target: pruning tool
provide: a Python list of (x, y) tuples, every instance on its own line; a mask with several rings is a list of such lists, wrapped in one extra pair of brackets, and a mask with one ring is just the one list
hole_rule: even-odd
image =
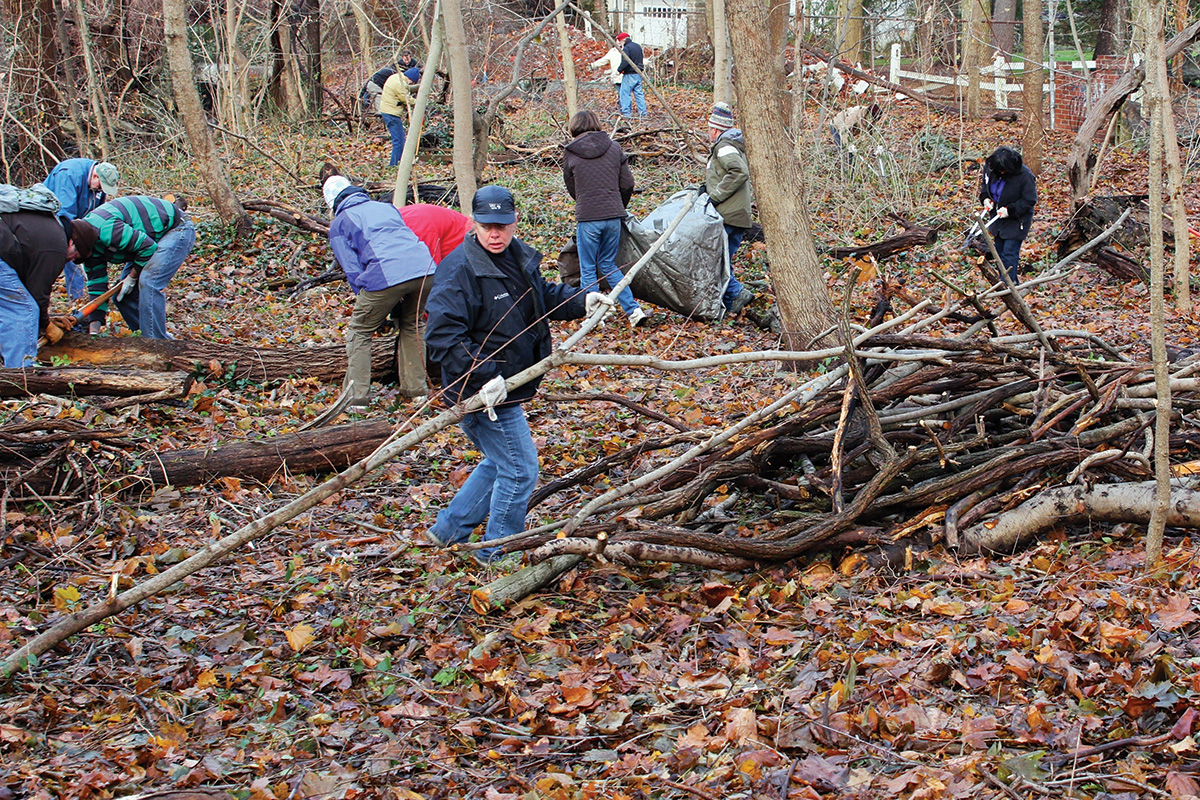
[[(121, 290), (123, 284), (119, 282), (99, 296), (91, 299), (81, 307), (68, 315), (74, 318), (76, 323), (80, 322), (97, 309), (102, 304), (110, 299)], [(36, 345), (40, 348), (49, 342), (46, 336), (40, 336)]]
[(987, 209), (981, 211), (976, 220), (968, 231), (964, 240), (960, 247), (960, 251), (966, 251), (981, 234), (983, 229), (989, 228), (999, 217), (999, 213), (993, 216), (985, 222), (982, 222), (987, 215)]

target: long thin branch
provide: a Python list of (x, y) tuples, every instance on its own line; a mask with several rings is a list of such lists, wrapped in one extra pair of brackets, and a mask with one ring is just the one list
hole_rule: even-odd
[[(13, 652), (0, 666), (0, 677), (10, 677), (17, 671), (32, 666), (38, 657), (66, 638), (143, 601), (223, 558), (247, 543), (260, 537), (357, 481), (421, 441), (483, 407), (483, 400), (476, 395), (406, 433), (407, 421), (371, 454), (277, 510), (208, 545), (187, 559), (135, 587), (69, 615)], [(550, 356), (507, 380), (506, 387), (511, 391), (548, 372), (565, 361), (569, 349), (600, 323), (604, 313), (603, 308), (587, 318), (573, 336)], [(631, 274), (647, 262), (676, 229), (690, 208), (688, 203), (631, 270)], [(613, 295), (621, 289), (620, 285), (613, 290)]]

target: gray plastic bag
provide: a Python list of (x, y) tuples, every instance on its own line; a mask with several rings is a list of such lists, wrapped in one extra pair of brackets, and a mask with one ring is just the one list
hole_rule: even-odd
[[(692, 195), (697, 195), (696, 202), (669, 238), (633, 279), (631, 286), (635, 298), (653, 303), (694, 319), (705, 321), (720, 319), (724, 313), (722, 297), (730, 276), (727, 238), (722, 217), (714, 208), (706, 193), (693, 189), (685, 189), (675, 194), (640, 222), (631, 215), (625, 216), (617, 260), (618, 266), (626, 267), (639, 260), (667, 228)], [(572, 285), (579, 285), (578, 255), (573, 242), (559, 255), (559, 268), (563, 280)]]

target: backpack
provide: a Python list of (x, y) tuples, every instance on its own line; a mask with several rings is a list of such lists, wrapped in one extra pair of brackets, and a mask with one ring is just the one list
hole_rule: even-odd
[(58, 197), (42, 183), (38, 183), (25, 189), (9, 184), (0, 184), (0, 213), (14, 213), (20, 211), (34, 211), (57, 214), (61, 208), (62, 204)]

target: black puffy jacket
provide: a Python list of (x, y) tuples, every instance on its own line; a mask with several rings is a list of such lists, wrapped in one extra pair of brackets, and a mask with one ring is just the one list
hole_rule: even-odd
[[(567, 320), (583, 318), (585, 311), (584, 295), (578, 288), (549, 282), (540, 273), (541, 254), (515, 237), (509, 247), (526, 277), (520, 285), (498, 268), (472, 233), (439, 264), (426, 305), (428, 316), (425, 336), (429, 360), (440, 365), (448, 402), (458, 403), (470, 397), (497, 374), (509, 378), (551, 354), (551, 337), (547, 319)], [(540, 378), (515, 389), (508, 395), (508, 403), (525, 401), (535, 394)], [(518, 299), (525, 293), (531, 294), (533, 313), (527, 318)]]
[(1034, 211), (1038, 198), (1036, 188), (1036, 179), (1028, 167), (1022, 165), (1020, 172), (1011, 176), (1000, 176), (995, 174), (985, 165), (981, 182), (980, 201), (991, 199), (990, 187), (993, 182), (1003, 179), (1005, 183), (998, 201), (994, 201), (996, 208), (1007, 207), (1009, 214), (1008, 218), (997, 219), (989, 228), (993, 236), (1005, 239), (1024, 239), (1028, 236)]

